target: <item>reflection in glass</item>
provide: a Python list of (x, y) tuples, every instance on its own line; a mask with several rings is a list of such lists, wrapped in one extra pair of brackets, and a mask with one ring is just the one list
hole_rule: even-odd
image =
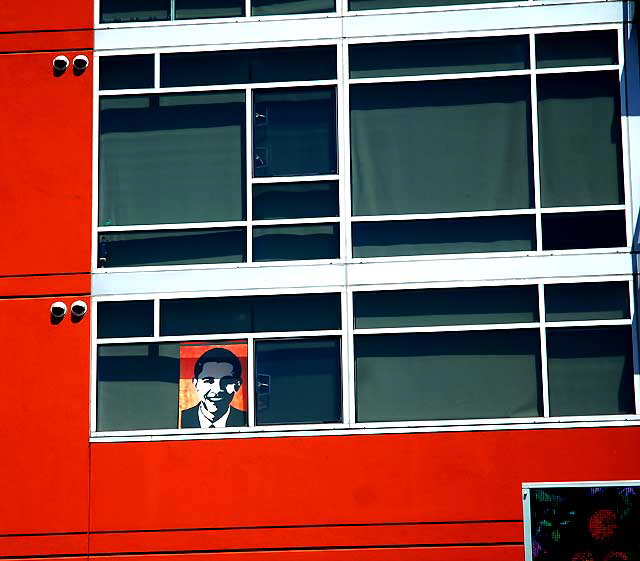
[(625, 319), (630, 317), (629, 288), (628, 282), (602, 282), (600, 283), (577, 283), (550, 285), (545, 285), (545, 297), (546, 317), (547, 321), (569, 321), (592, 320)]
[(618, 39), (616, 30), (606, 30), (604, 31), (596, 31), (544, 34), (537, 34), (535, 38), (536, 46), (536, 64), (538, 68), (601, 65), (618, 64)]
[(154, 55), (128, 55), (126, 56), (118, 56), (100, 57), (100, 73), (99, 86), (101, 90), (127, 89), (144, 88), (152, 88), (154, 85)]
[(140, 22), (168, 20), (170, 17), (170, 0), (100, 0), (101, 17), (100, 22), (105, 23)]
[(175, 0), (175, 20), (185, 19), (212, 18), (240, 17), (244, 15), (244, 10), (245, 0)]
[(253, 226), (253, 261), (263, 261), (327, 259), (338, 258), (340, 253), (339, 242), (339, 224), (312, 224), (304, 225), (264, 226), (263, 227)]
[(542, 215), (542, 238), (544, 250), (578, 249), (593, 248), (626, 247), (626, 221), (624, 211), (607, 211), (609, 212), (555, 213)]
[(110, 301), (98, 303), (98, 338), (137, 337), (150, 337), (154, 335), (154, 300), (143, 300), (141, 301)]
[(251, 0), (253, 16), (270, 15), (304, 14), (312, 13), (335, 12), (335, 0)]
[(301, 182), (257, 184), (253, 185), (253, 220), (274, 219), (308, 218), (317, 217), (337, 217), (339, 213), (339, 193), (337, 180), (320, 182)]

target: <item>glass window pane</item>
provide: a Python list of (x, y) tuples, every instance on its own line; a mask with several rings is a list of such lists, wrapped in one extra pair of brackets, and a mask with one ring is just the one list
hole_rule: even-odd
[(140, 96), (109, 97), (100, 99), (100, 188), (99, 217), (100, 225), (123, 225), (177, 223), (240, 220), (245, 219), (245, 115), (244, 92), (222, 92)]
[(125, 56), (100, 57), (100, 71), (99, 86), (101, 90), (127, 89), (142, 88), (152, 88), (154, 85), (154, 55), (128, 55)]
[(330, 294), (308, 294), (244, 297), (181, 299), (163, 300), (160, 306), (160, 335), (193, 335), (200, 334), (299, 331), (340, 329), (341, 321), (340, 294)]
[(356, 385), (356, 406), (358, 422), (521, 417), (539, 416), (542, 412), (540, 377), (540, 344), (538, 330), (502, 330), (496, 331), (372, 335), (355, 335)]
[(162, 344), (143, 344), (99, 345), (97, 355), (97, 427), (98, 431), (157, 429), (177, 429), (179, 365), (178, 343), (164, 343)]
[(170, 0), (100, 0), (101, 16), (101, 23), (141, 22), (167, 20), (170, 18)]
[(575, 328), (556, 328), (547, 330), (547, 346), (550, 404), (550, 412), (552, 416), (572, 415), (593, 415), (631, 413), (635, 412), (634, 397), (631, 333), (631, 326), (619, 327)]
[(252, 16), (271, 15), (302, 14), (310, 13), (331, 12), (335, 12), (335, 4), (334, 0), (251, 0), (252, 6)]
[(98, 338), (137, 337), (154, 336), (154, 304), (152, 300), (126, 301), (103, 302), (98, 303)]
[(533, 206), (530, 116), (530, 87), (528, 77), (509, 77), (466, 80), (454, 80), (413, 83), (371, 84), (351, 86), (351, 110), (352, 210), (354, 215), (406, 214), (526, 208)]
[(409, 221), (365, 222), (352, 224), (353, 257), (358, 258), (440, 254), (475, 253), (510, 251), (529, 251), (535, 249), (535, 219), (531, 216), (504, 216), (500, 217), (489, 217)]
[(341, 403), (341, 379), (340, 340), (336, 337), (330, 338), (311, 338), (255, 341), (256, 425), (339, 422), (342, 420)]
[(618, 60), (617, 32), (613, 30), (595, 31), (565, 33), (543, 34), (536, 35), (536, 64), (538, 68), (560, 67), (568, 66), (617, 64)]
[(529, 68), (529, 45), (527, 36), (458, 39), (351, 45), (349, 51), (350, 78), (354, 78), (455, 73), (466, 72), (517, 70)]
[(561, 213), (542, 214), (542, 238), (544, 250), (619, 247), (626, 247), (626, 227), (624, 211), (611, 211), (607, 212)]
[(392, 291), (360, 292), (354, 293), (354, 306), (355, 328), (411, 327), (449, 325), (534, 322), (538, 320), (538, 295), (536, 286), (500, 286), (496, 287), (458, 288)]
[(616, 204), (624, 203), (618, 72), (595, 72), (552, 75), (542, 75), (537, 77), (539, 124), (541, 184), (542, 203), (544, 207)]
[(312, 88), (265, 91), (254, 92), (254, 177), (266, 177), (329, 174), (337, 173), (336, 110), (335, 88)]
[(340, 251), (339, 228), (339, 224), (313, 224), (309, 225), (292, 225), (253, 227), (253, 261), (259, 261), (330, 259), (339, 258)]
[(450, 5), (458, 5), (480, 3), (510, 1), (508, 0), (349, 0), (349, 10), (353, 11), (362, 10), (388, 9), (397, 8), (420, 7), (445, 6)]
[(629, 286), (628, 282), (605, 282), (601, 283), (580, 283), (545, 285), (545, 295), (546, 317), (547, 321), (568, 321), (591, 320), (621, 319), (630, 318)]
[(175, 0), (175, 19), (215, 18), (236, 17), (240, 17), (244, 16), (244, 0)]
[(221, 229), (173, 230), (118, 233), (101, 233), (99, 244), (99, 267), (116, 267), (212, 263), (237, 263), (246, 261), (246, 233), (244, 228)]
[(306, 47), (211, 52), (179, 53), (161, 54), (161, 86), (165, 87), (236, 84), (269, 82), (335, 79), (337, 70), (336, 64), (336, 46)]
[(326, 181), (322, 182), (304, 182), (257, 184), (253, 185), (253, 220), (272, 219), (283, 219), (325, 217), (337, 217), (339, 213), (339, 190), (337, 181)]

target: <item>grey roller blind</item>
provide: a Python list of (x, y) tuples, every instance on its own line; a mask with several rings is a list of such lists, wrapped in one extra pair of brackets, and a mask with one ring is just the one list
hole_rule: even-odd
[(100, 102), (100, 188), (99, 215), (100, 225), (126, 225), (241, 220), (245, 218), (245, 125), (244, 92), (224, 92), (139, 96), (129, 96), (102, 98)]
[[(492, 4), (495, 0), (349, 0), (349, 10), (355, 11), (360, 10), (389, 9), (394, 8), (423, 7), (470, 4), (491, 2)], [(508, 0), (496, 0), (499, 2)]]
[(328, 181), (324, 182), (302, 182), (257, 184), (253, 184), (253, 203), (252, 207), (254, 220), (271, 219), (305, 218), (316, 217), (337, 217), (339, 213), (339, 189), (337, 181)]
[(355, 335), (356, 385), (356, 412), (358, 422), (519, 417), (537, 416), (542, 413), (540, 379), (539, 335), (537, 330), (528, 330), (374, 335)]
[(252, 16), (269, 15), (275, 15), (298, 14), (312, 13), (335, 12), (335, 0), (252, 0)]
[(239, 17), (244, 16), (244, 0), (175, 0), (175, 19), (212, 18)]
[(535, 39), (536, 47), (536, 64), (538, 68), (590, 65), (601, 65), (618, 64), (618, 39), (616, 30), (607, 30), (605, 31), (595, 31), (547, 34), (537, 34)]
[(168, 20), (170, 17), (170, 0), (101, 0), (100, 5), (101, 15), (100, 19), (102, 23), (137, 22)]
[(331, 259), (338, 258), (340, 253), (339, 242), (339, 224), (313, 224), (309, 225), (253, 226), (253, 261), (303, 260), (322, 259)]
[(98, 303), (98, 338), (133, 337), (152, 337), (154, 333), (154, 300), (143, 300), (141, 301), (112, 301)]
[(624, 319), (630, 317), (629, 287), (628, 282), (603, 282), (601, 283), (576, 283), (552, 285), (545, 285), (545, 293), (546, 317), (547, 321), (572, 321), (589, 320)]
[(154, 85), (154, 55), (129, 55), (123, 56), (100, 57), (99, 89), (103, 90), (146, 88), (152, 88)]
[(524, 77), (439, 81), (420, 83), (361, 85), (352, 86), (350, 95), (351, 111), (352, 209), (354, 215), (402, 214), (528, 208), (532, 205), (532, 183), (529, 79)]

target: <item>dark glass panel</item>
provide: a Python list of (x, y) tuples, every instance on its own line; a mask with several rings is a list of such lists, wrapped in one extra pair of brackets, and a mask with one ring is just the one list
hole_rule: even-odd
[(331, 174), (337, 173), (336, 111), (335, 88), (315, 88), (280, 89), (254, 92), (254, 177), (262, 177)]
[(541, 188), (542, 206), (549, 207), (619, 204), (624, 202), (619, 89), (618, 71), (606, 71), (548, 75), (539, 75), (537, 79), (540, 151)]
[(98, 303), (98, 338), (137, 337), (154, 336), (154, 303), (151, 299), (141, 301), (125, 301), (103, 302)]
[(335, 12), (335, 0), (252, 0), (252, 16), (298, 14)]
[(170, 18), (170, 0), (100, 0), (101, 18), (101, 23), (141, 22), (167, 20)]
[(564, 213), (542, 214), (542, 238), (544, 250), (550, 250), (619, 247), (626, 247), (626, 228), (624, 211), (610, 211), (606, 212)]
[(175, 20), (185, 19), (212, 18), (240, 17), (244, 16), (244, 8), (245, 4), (244, 0), (175, 0)]
[(179, 368), (179, 351), (177, 343), (164, 343), (162, 344), (140, 344), (102, 345), (98, 346), (97, 361), (97, 430), (102, 431), (158, 429), (177, 429)]
[(340, 257), (339, 224), (311, 224), (302, 225), (264, 226), (260, 227), (254, 226), (253, 231), (253, 261), (260, 261), (331, 259)]
[(531, 216), (503, 216), (495, 217), (460, 218), (414, 221), (366, 222), (352, 224), (353, 257), (358, 258), (463, 253), (476, 253), (510, 251), (529, 251), (535, 249), (535, 219)]
[(349, 51), (350, 78), (356, 78), (454, 73), (469, 72), (517, 70), (529, 69), (529, 42), (526, 36), (455, 39), (351, 45)]
[(426, 326), (533, 322), (538, 321), (538, 295), (536, 286), (499, 286), (495, 287), (450, 288), (438, 289), (364, 292), (354, 293), (355, 328), (415, 327)]
[(283, 219), (325, 217), (337, 217), (339, 213), (339, 189), (337, 181), (326, 181), (322, 182), (305, 182), (283, 183), (253, 184), (253, 220), (270, 219)]
[(100, 73), (99, 86), (101, 90), (129, 89), (142, 88), (152, 88), (154, 85), (154, 55), (128, 55), (125, 56), (100, 57)]
[(351, 115), (352, 211), (355, 216), (370, 215), (428, 213), (530, 208), (533, 204), (532, 159), (530, 120), (530, 86), (528, 77), (507, 77), (406, 83), (354, 85), (350, 91)]
[(245, 218), (245, 118), (244, 92), (207, 93), (108, 97), (100, 99), (100, 186), (99, 219), (101, 225), (157, 224), (241, 220)]
[(244, 227), (224, 229), (173, 230), (118, 233), (100, 233), (99, 238), (99, 267), (116, 267), (213, 263), (236, 263), (246, 261), (246, 233)]
[(501, 2), (510, 0), (349, 0), (349, 11), (384, 9), (419, 7), (445, 6), (452, 5), (459, 5), (468, 4)]
[(534, 329), (466, 332), (371, 335), (355, 335), (355, 341), (357, 422), (523, 417), (539, 416), (542, 412), (540, 373), (540, 344), (538, 331)]
[(600, 283), (580, 283), (545, 285), (545, 295), (546, 317), (547, 321), (568, 321), (591, 320), (625, 319), (630, 317), (629, 286), (628, 282), (604, 282)]
[(597, 415), (631, 413), (635, 411), (634, 396), (631, 327), (626, 325), (618, 327), (560, 328), (547, 328), (547, 344), (550, 410), (551, 416), (576, 415)]
[(618, 64), (618, 54), (617, 33), (614, 29), (605, 31), (596, 31), (544, 34), (536, 34), (536, 64), (538, 68)]
[(256, 399), (256, 425), (341, 422), (342, 418), (341, 403), (341, 376), (340, 339), (336, 338), (315, 338), (272, 340), (257, 341), (255, 345)]

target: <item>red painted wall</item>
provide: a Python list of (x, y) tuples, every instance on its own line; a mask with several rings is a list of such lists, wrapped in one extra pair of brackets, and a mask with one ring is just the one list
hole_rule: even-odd
[(47, 0), (21, 0), (17, 1), (5, 0), (0, 3), (0, 31), (5, 32), (71, 29), (89, 29), (93, 27), (93, 0), (65, 0), (64, 2)]

